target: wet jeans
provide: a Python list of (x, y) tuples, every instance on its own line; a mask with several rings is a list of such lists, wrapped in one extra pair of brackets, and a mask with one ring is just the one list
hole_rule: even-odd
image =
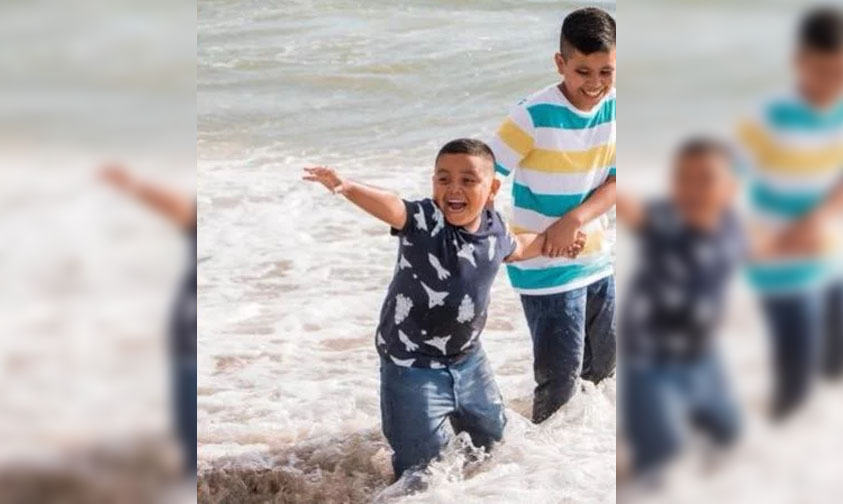
[(382, 358), (380, 370), (381, 384), (381, 408), (383, 432), (394, 452), (393, 463), (396, 479), (405, 471), (414, 467), (422, 467), (437, 457), (449, 438), (446, 422), (450, 422), (454, 432), (467, 432), (475, 446), (487, 448), (501, 439), (506, 421), (503, 401), (484, 351), (480, 348), (459, 362), (441, 369), (403, 367)]
[(843, 284), (839, 282), (827, 288), (789, 294), (771, 295), (762, 299), (763, 310), (772, 341), (772, 348), (774, 384), (773, 417), (784, 417), (791, 413), (807, 398), (814, 380), (821, 371), (830, 376), (840, 375), (843, 364)]
[(533, 421), (538, 423), (549, 417), (572, 397), (575, 391), (578, 377), (597, 383), (614, 373), (616, 354), (615, 294), (614, 277), (610, 276), (582, 288), (551, 295), (522, 295), (521, 299), (533, 341), (535, 387), (533, 409)]
[(175, 431), (181, 444), (184, 461), (184, 470), (187, 477), (195, 477), (197, 465), (197, 379), (197, 365), (195, 356), (175, 354), (173, 362), (172, 393), (172, 408)]
[(726, 382), (718, 355), (710, 351), (698, 358), (687, 362), (653, 363), (638, 363), (631, 360), (622, 368), (621, 395), (622, 419), (632, 452), (634, 470), (640, 474), (659, 468), (680, 450), (688, 432), (692, 427), (704, 432), (716, 443), (722, 445), (728, 444), (736, 438), (740, 427), (739, 413)]

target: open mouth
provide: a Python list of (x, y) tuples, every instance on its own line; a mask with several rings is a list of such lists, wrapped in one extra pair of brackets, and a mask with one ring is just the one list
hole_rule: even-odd
[(604, 88), (602, 88), (597, 90), (591, 91), (583, 89), (582, 92), (587, 96), (592, 99), (600, 97), (604, 92)]
[(455, 199), (446, 199), (445, 202), (446, 209), (452, 212), (461, 212), (467, 208), (467, 202), (463, 200), (459, 199)]

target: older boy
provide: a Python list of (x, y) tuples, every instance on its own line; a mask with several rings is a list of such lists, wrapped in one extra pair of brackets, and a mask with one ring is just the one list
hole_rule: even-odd
[(833, 217), (839, 216), (843, 200), (841, 177), (843, 173), (843, 11), (829, 6), (811, 11), (804, 18), (800, 27), (795, 61), (796, 89), (765, 104), (757, 115), (742, 124), (740, 135), (746, 156), (743, 165), (748, 181), (750, 206), (754, 219), (754, 238), (762, 254), (752, 263), (749, 271), (750, 279), (760, 295), (773, 342), (774, 396), (772, 414), (777, 418), (787, 416), (805, 399), (823, 354), (825, 371), (838, 375), (843, 369), (843, 286), (839, 267), (840, 245), (828, 228)]
[[(491, 144), (497, 159), (497, 171), (505, 176), (513, 172), (514, 232), (546, 233), (543, 257), (508, 264), (507, 269), (512, 285), (520, 294), (533, 341), (535, 388), (532, 420), (537, 423), (545, 420), (572, 397), (579, 376), (597, 383), (613, 373), (615, 361), (615, 297), (611, 245), (606, 235), (608, 222), (606, 215), (615, 202), (615, 21), (608, 13), (596, 8), (586, 8), (571, 12), (562, 24), (559, 52), (555, 54), (555, 63), (563, 80), (539, 91), (516, 105)], [(564, 250), (573, 243), (579, 231), (587, 235), (586, 247), (576, 258), (564, 257)]]

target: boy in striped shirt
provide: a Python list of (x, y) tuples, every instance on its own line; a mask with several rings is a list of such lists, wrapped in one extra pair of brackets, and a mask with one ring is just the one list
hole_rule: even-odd
[(749, 205), (752, 215), (752, 235), (758, 253), (749, 268), (749, 278), (759, 295), (773, 344), (774, 395), (771, 413), (777, 418), (787, 416), (804, 400), (819, 366), (831, 375), (843, 372), (843, 279), (840, 268), (841, 240), (828, 228), (843, 206), (843, 31), (843, 10), (831, 7), (813, 10), (804, 17), (799, 31), (796, 58), (796, 90), (767, 101), (756, 114), (741, 125), (739, 135), (745, 157), (741, 167), (747, 180)]
[[(565, 18), (561, 29), (560, 48), (554, 59), (563, 82), (546, 87), (519, 103), (500, 127), (491, 145), (497, 159), (496, 171), (503, 176), (513, 174), (513, 225), (515, 233), (546, 233), (542, 257), (510, 264), (506, 266), (512, 285), (520, 294), (533, 341), (535, 389), (532, 420), (537, 423), (547, 418), (572, 397), (579, 376), (596, 383), (613, 373), (615, 363), (615, 290), (607, 213), (615, 203), (615, 67), (616, 23), (609, 14), (597, 8), (585, 8), (574, 11)], [(585, 247), (577, 257), (565, 257), (565, 249), (574, 243), (579, 232), (587, 234)]]

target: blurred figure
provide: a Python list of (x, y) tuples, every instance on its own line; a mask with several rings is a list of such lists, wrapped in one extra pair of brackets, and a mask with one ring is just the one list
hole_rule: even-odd
[(105, 182), (144, 204), (167, 219), (183, 233), (188, 244), (187, 268), (177, 292), (169, 323), (170, 349), (172, 360), (172, 402), (174, 426), (182, 444), (186, 476), (193, 477), (196, 473), (196, 443), (197, 439), (196, 414), (197, 369), (196, 364), (197, 320), (196, 316), (197, 290), (196, 256), (197, 244), (197, 222), (195, 201), (187, 196), (137, 178), (122, 166), (111, 164), (103, 167), (101, 175)]
[(741, 167), (747, 181), (749, 205), (752, 215), (752, 238), (758, 253), (750, 265), (749, 278), (759, 295), (773, 345), (774, 394), (771, 414), (778, 419), (786, 417), (805, 400), (816, 372), (821, 368), (829, 375), (839, 376), (843, 367), (843, 279), (840, 266), (840, 241), (830, 230), (833, 218), (840, 215), (843, 193), (841, 174), (843, 167), (843, 11), (835, 7), (824, 7), (807, 12), (800, 24), (794, 65), (795, 89), (766, 102), (758, 113), (741, 125), (739, 134), (744, 153)]
[(634, 476), (658, 479), (667, 462), (678, 454), (689, 431), (693, 428), (703, 433), (718, 446), (726, 446), (736, 439), (740, 426), (739, 413), (731, 394), (713, 339), (720, 321), (729, 279), (744, 256), (744, 239), (738, 219), (731, 207), (737, 186), (731, 172), (731, 156), (722, 143), (706, 138), (696, 138), (683, 143), (675, 156), (670, 198), (643, 203), (630, 195), (619, 192), (617, 196), (617, 214), (619, 221), (632, 230), (639, 241), (639, 268), (632, 276), (631, 291), (622, 311), (621, 325), (622, 385), (621, 412), (623, 426), (630, 445), (631, 471)]

